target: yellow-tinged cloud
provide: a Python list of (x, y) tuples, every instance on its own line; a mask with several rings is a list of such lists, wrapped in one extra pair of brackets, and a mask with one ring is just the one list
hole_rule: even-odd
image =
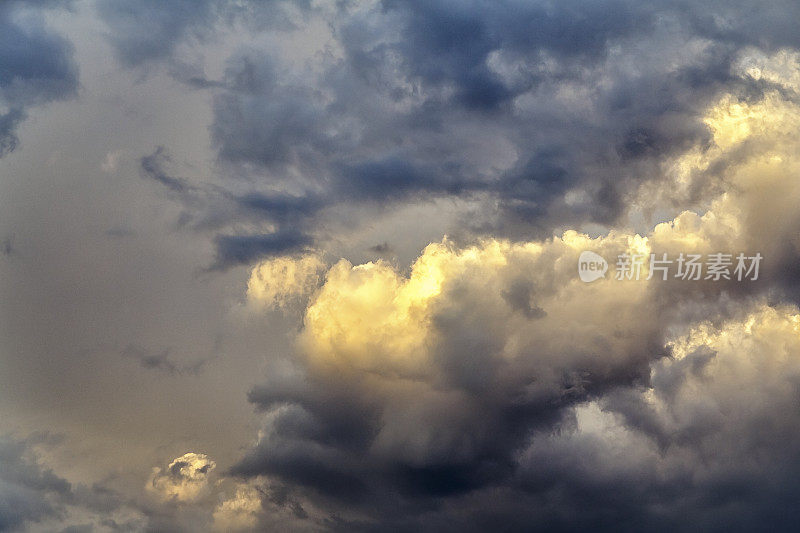
[(738, 97), (732, 93), (723, 94), (706, 112), (702, 120), (710, 133), (710, 143), (693, 146), (682, 155), (662, 161), (660, 179), (645, 182), (631, 200), (632, 209), (658, 209), (673, 204), (705, 210), (710, 202), (724, 193), (736, 195), (753, 194), (753, 188), (769, 188), (775, 181), (766, 178), (777, 172), (781, 172), (784, 185), (790, 176), (797, 172), (797, 132), (800, 128), (800, 107), (795, 102), (800, 93), (800, 54), (781, 51), (768, 57), (754, 50), (742, 56), (735, 70), (742, 78), (764, 79), (781, 88), (769, 90), (758, 100)]
[[(605, 281), (589, 286), (578, 283), (574, 274), (576, 255), (586, 249), (598, 252), (612, 262), (622, 251), (630, 254), (744, 252), (762, 252), (768, 261), (780, 254), (781, 238), (790, 239), (798, 227), (795, 206), (800, 196), (797, 132), (800, 128), (800, 107), (773, 90), (760, 101), (746, 103), (726, 94), (708, 110), (704, 120), (713, 135), (711, 147), (694, 147), (675, 160), (665, 162), (666, 174), (677, 178), (663, 186), (667, 190), (681, 182), (689, 188), (692, 180), (717, 167), (725, 167), (723, 190), (710, 199), (702, 211), (683, 211), (670, 221), (656, 225), (648, 236), (612, 231), (598, 240), (572, 230), (549, 240), (518, 244), (489, 238), (473, 246), (458, 249), (446, 240), (426, 247), (406, 277), (390, 264), (379, 262), (355, 266), (343, 260), (333, 266), (307, 308), (300, 344), (312, 365), (328, 365), (360, 371), (411, 376), (425, 374), (440, 343), (441, 330), (456, 300), (467, 300), (467, 292), (483, 299), (469, 302), (475, 315), (486, 313), (477, 327), (495, 328), (491, 336), (503, 336), (502, 347), (495, 348), (504, 357), (515, 357), (535, 343), (539, 346), (553, 344), (552, 335), (567, 337), (576, 351), (594, 351), (581, 341), (580, 331), (597, 328), (592, 334), (604, 338), (603, 328), (616, 327), (607, 315), (609, 306), (617, 306), (616, 316), (637, 305), (646, 309), (647, 283), (609, 286)], [(320, 264), (315, 257), (269, 261), (255, 268), (247, 291), (252, 299), (280, 302), (314, 284)], [(792, 87), (796, 71), (766, 69)], [(784, 65), (797, 63), (782, 56), (772, 60)]]
[(735, 67), (736, 73), (742, 77), (748, 77), (758, 80), (765, 80), (796, 92), (800, 92), (800, 53), (790, 49), (783, 49), (768, 55), (757, 49), (752, 48), (742, 53)]
[[(474, 349), (488, 351), (485, 356), (509, 361), (521, 357), (542, 358), (543, 368), (576, 358), (590, 368), (601, 352), (613, 361), (615, 352), (623, 359), (633, 351), (628, 343), (641, 341), (647, 330), (645, 312), (633, 317), (630, 310), (644, 304), (646, 284), (633, 282), (623, 291), (609, 282), (584, 285), (576, 276), (577, 257), (583, 249), (595, 249), (610, 257), (625, 251), (646, 252), (647, 240), (637, 236), (612, 235), (598, 240), (572, 231), (545, 242), (520, 243), (491, 239), (461, 250), (446, 240), (427, 246), (406, 277), (384, 261), (355, 266), (342, 259), (327, 272), (326, 280), (307, 309), (300, 344), (311, 365), (320, 370), (363, 372), (378, 375), (431, 378), (431, 368), (444, 351), (454, 349), (459, 339), (473, 335), (485, 339), (487, 343)], [(630, 330), (633, 334), (613, 336), (613, 330)], [(462, 324), (469, 329), (457, 333)]]
[(285, 308), (293, 302), (311, 293), (316, 287), (319, 281), (319, 275), (325, 264), (317, 255), (307, 254), (297, 257), (279, 257), (261, 262), (252, 269), (247, 290), (248, 300), (253, 303), (281, 308)]
[(663, 438), (679, 442), (687, 435), (695, 435), (694, 453), (705, 454), (721, 464), (729, 460), (740, 461), (745, 450), (769, 447), (780, 449), (783, 444), (779, 442), (763, 442), (763, 434), (796, 435), (800, 428), (800, 421), (796, 414), (797, 383), (800, 378), (800, 312), (795, 305), (771, 306), (762, 301), (749, 306), (735, 317), (721, 323), (700, 322), (670, 342), (674, 358), (661, 360), (653, 364), (652, 389), (646, 400), (654, 421), (654, 428)]
[(708, 347), (721, 354), (720, 359), (712, 368), (721, 364), (728, 366), (741, 364), (770, 366), (789, 362), (800, 371), (800, 312), (795, 306), (789, 305), (774, 307), (762, 303), (743, 317), (729, 321), (721, 326), (708, 322), (701, 322), (692, 327), (689, 332), (672, 341), (673, 353), (678, 360), (683, 359), (700, 347)]
[[(668, 285), (653, 282), (612, 282), (606, 279), (590, 285), (580, 283), (575, 272), (577, 256), (583, 250), (593, 250), (613, 263), (619, 254), (667, 253), (673, 258), (680, 253), (694, 254), (763, 252), (766, 262), (779, 255), (780, 237), (798, 229), (794, 205), (800, 197), (800, 184), (793, 176), (800, 175), (795, 148), (798, 142), (787, 133), (800, 124), (800, 113), (795, 105), (772, 93), (759, 103), (736, 102), (728, 95), (709, 111), (705, 121), (713, 129), (715, 146), (702, 154), (702, 166), (695, 161), (695, 170), (706, 168), (755, 137), (759, 149), (731, 162), (726, 174), (730, 189), (714, 198), (704, 212), (684, 211), (670, 221), (656, 225), (648, 236), (615, 231), (596, 239), (572, 230), (546, 241), (518, 243), (491, 238), (461, 249), (446, 240), (428, 245), (405, 276), (389, 263), (379, 262), (355, 266), (343, 259), (332, 267), (307, 308), (299, 345), (313, 369), (341, 372), (363, 372), (386, 377), (436, 380), (434, 368), (449, 350), (484, 351), (497, 360), (528, 358), (538, 363), (542, 372), (570, 370), (609, 372), (615, 363), (630, 364), (630, 359), (653, 357), (645, 340), (660, 328), (655, 291)], [(670, 281), (668, 292), (690, 298), (695, 288)], [(720, 284), (703, 289), (713, 294), (728, 290)]]
[(169, 464), (166, 469), (154, 467), (147, 485), (148, 491), (167, 501), (175, 501), (185, 503), (193, 502), (207, 495), (209, 488), (208, 483), (210, 474), (216, 467), (216, 463), (204, 454), (189, 452), (177, 458)]
[[(645, 472), (655, 486), (706, 487), (729, 481), (730, 464), (741, 465), (752, 449), (757, 470), (771, 454), (781, 453), (780, 443), (762, 442), (762, 424), (790, 425), (789, 435), (800, 433), (800, 420), (794, 415), (800, 371), (800, 316), (794, 306), (770, 307), (764, 303), (768, 288), (780, 295), (781, 262), (800, 259), (800, 215), (796, 214), (800, 196), (797, 132), (800, 120), (795, 104), (773, 92), (759, 102), (723, 97), (706, 113), (711, 142), (663, 164), (670, 172), (640, 204), (658, 206), (664, 197), (698, 194), (690, 209), (678, 210), (644, 234), (618, 228), (596, 238), (573, 230), (531, 243), (489, 238), (465, 247), (446, 240), (428, 245), (407, 272), (383, 262), (354, 265), (344, 259), (333, 265), (309, 300), (298, 342), (299, 380), (254, 389), (251, 400), (269, 413), (256, 451), (239, 466), (242, 473), (272, 475), (269, 465), (295, 461), (324, 466), (329, 472), (380, 486), (382, 473), (401, 471), (418, 490), (428, 490), (431, 474), (458, 469), (460, 489), (469, 491), (510, 474), (522, 480), (527, 468), (540, 487), (541, 465), (562, 457), (585, 478), (617, 484), (621, 472), (639, 481)], [(728, 282), (646, 281), (614, 281), (613, 262), (621, 254), (652, 254), (762, 253), (769, 270), (765, 285)], [(577, 274), (577, 256), (589, 249), (612, 263), (607, 278), (584, 284)], [(307, 483), (304, 472), (281, 471), (287, 482)], [(577, 408), (573, 434), (567, 415)], [(509, 472), (497, 472), (496, 465), (511, 465)]]
[(262, 502), (262, 494), (257, 488), (249, 484), (240, 484), (231, 498), (221, 501), (213, 513), (213, 524), (216, 531), (228, 532), (243, 531), (252, 531), (258, 523), (259, 515), (263, 513)]

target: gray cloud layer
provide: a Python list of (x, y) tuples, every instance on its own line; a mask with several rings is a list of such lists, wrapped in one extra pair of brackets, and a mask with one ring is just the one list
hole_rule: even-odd
[[(308, 21), (321, 16), (328, 25), (327, 52), (316, 57), (282, 58), (281, 54), (252, 44), (233, 54), (222, 79), (200, 85), (216, 87), (211, 135), (222, 162), (250, 175), (257, 189), (269, 191), (273, 199), (263, 208), (291, 219), (280, 223), (306, 235), (291, 243), (319, 239), (319, 209), (354, 205), (391, 205), (451, 196), (481, 202), (481, 214), (464, 221), (470, 231), (519, 237), (588, 222), (613, 224), (628, 209), (632, 192), (644, 182), (658, 179), (660, 163), (690, 146), (708, 144), (709, 134), (701, 114), (722, 89), (754, 99), (769, 86), (731, 75), (739, 50), (756, 45), (767, 51), (797, 44), (786, 22), (797, 6), (777, 2), (744, 21), (741, 5), (671, 2), (654, 5), (631, 2), (433, 2), (340, 3), (315, 9), (278, 2), (259, 5), (200, 2), (187, 18), (184, 3), (150, 3), (122, 10), (113, 2), (105, 2), (101, 11), (114, 31), (116, 49), (132, 63), (168, 55), (186, 33), (207, 34), (245, 17), (252, 25), (257, 13), (282, 14)], [(219, 237), (218, 264), (246, 262), (290, 248), (285, 228), (269, 239), (282, 245), (264, 246), (264, 236)], [(671, 200), (688, 207), (704, 199), (717, 182), (709, 171), (682, 197)], [(155, 20), (171, 31), (143, 31), (139, 20)], [(297, 29), (296, 24), (279, 25), (277, 32)], [(227, 223), (235, 224), (240, 214), (235, 212)], [(276, 193), (288, 195), (284, 204)]]

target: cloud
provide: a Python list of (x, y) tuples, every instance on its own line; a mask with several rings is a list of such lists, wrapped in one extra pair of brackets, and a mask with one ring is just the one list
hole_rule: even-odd
[[(488, 237), (466, 247), (446, 240), (428, 246), (406, 273), (383, 261), (354, 265), (344, 259), (331, 266), (307, 306), (296, 350), (294, 375), (276, 377), (251, 390), (250, 401), (267, 415), (257, 443), (231, 471), (246, 478), (264, 476), (295, 488), (302, 502), (327, 510), (330, 516), (349, 515), (329, 529), (481, 530), (499, 518), (521, 528), (562, 529), (688, 529), (697, 522), (723, 528), (786, 527), (785, 496), (796, 493), (795, 420), (784, 417), (796, 395), (793, 355), (799, 322), (794, 290), (784, 277), (796, 262), (793, 241), (800, 222), (793, 214), (797, 196), (796, 103), (776, 90), (746, 102), (725, 94), (705, 111), (712, 144), (702, 149), (691, 147), (664, 165), (671, 170), (660, 186), (673, 191), (700, 173), (715, 174), (725, 186), (701, 212), (684, 211), (642, 235), (614, 229), (596, 238), (571, 230), (550, 239), (520, 242)], [(620, 254), (747, 252), (760, 251), (767, 259), (758, 282), (657, 280), (581, 282), (576, 271), (577, 257), (585, 249), (612, 260)]]
[[(496, 240), (459, 251), (447, 243), (430, 245), (415, 263), (407, 279), (383, 262), (354, 266), (343, 260), (328, 270), (325, 282), (308, 307), (298, 344), (310, 384), (264, 386), (252, 390), (251, 401), (275, 415), (272, 427), (251, 454), (234, 469), (234, 473), (268, 475), (318, 491), (330, 497), (359, 500), (371, 491), (396, 490), (411, 497), (457, 495), (506, 478), (513, 470), (514, 455), (532, 429), (558, 422), (564, 408), (620, 385), (646, 379), (649, 361), (663, 354), (655, 309), (646, 303), (649, 296), (645, 283), (621, 292), (611, 282), (585, 286), (574, 275), (579, 250), (592, 245), (611, 253), (637, 244), (625, 237), (593, 242), (586, 237), (571, 233), (547, 243), (513, 244)], [(501, 295), (522, 283), (530, 288), (527, 309)], [(604, 312), (608, 307), (621, 310), (612, 316)], [(551, 268), (555, 258), (561, 259), (555, 271)], [(542, 307), (547, 313), (525, 312)]]
[(120, 0), (104, 0), (98, 3), (98, 12), (113, 30), (108, 36), (114, 45), (119, 59), (126, 65), (137, 66), (149, 61), (167, 57), (182, 40), (191, 36), (200, 37), (203, 32), (203, 27), (212, 21), (214, 2), (204, 0), (200, 2), (184, 0), (163, 2), (149, 0), (133, 5)]
[[(592, 222), (612, 226), (628, 215), (632, 199), (644, 188), (661, 186), (663, 163), (693, 147), (708, 148), (712, 135), (703, 113), (725, 91), (735, 96), (759, 96), (766, 83), (734, 72), (742, 52), (764, 44), (743, 27), (733, 33), (715, 28), (705, 7), (689, 7), (671, 1), (652, 7), (623, 1), (597, 5), (471, 2), (463, 5), (438, 1), (421, 3), (373, 2), (312, 5), (264, 43), (253, 42), (229, 55), (222, 79), (214, 83), (212, 137), (222, 171), (250, 177), (254, 193), (236, 196), (237, 207), (218, 208), (219, 202), (193, 208), (196, 216), (237, 228), (235, 262), (250, 262), (261, 255), (244, 253), (244, 246), (265, 247), (261, 239), (237, 229), (259, 213), (307, 239), (317, 238), (337, 209), (348, 208), (349, 217), (368, 225), (368, 216), (358, 213), (375, 205), (386, 207), (453, 197), (479, 207), (479, 218), (463, 213), (462, 233), (523, 238)], [(710, 169), (683, 188), (665, 195), (671, 204), (693, 209), (715, 194), (723, 166)], [(231, 18), (220, 15), (210, 21), (187, 21), (224, 34)], [(308, 43), (309, 50), (288, 50), (274, 44), (279, 36)], [(150, 173), (174, 192), (186, 183), (161, 172)], [(262, 6), (243, 4), (250, 17), (278, 8), (280, 2)], [(204, 2), (199, 10), (229, 12), (230, 4)], [(267, 208), (254, 201), (266, 190)], [(175, 43), (162, 39), (164, 51)], [(130, 17), (150, 13), (143, 8)]]
[[(264, 245), (266, 232), (240, 229), (259, 215), (282, 226), (276, 242), (293, 232), (305, 241), (315, 241), (328, 225), (333, 211), (347, 207), (349, 218), (368, 226), (370, 216), (358, 212), (377, 204), (388, 208), (445, 197), (479, 206), (479, 217), (463, 211), (461, 233), (521, 239), (592, 223), (610, 227), (626, 219), (634, 203), (657, 188), (665, 205), (699, 209), (718, 193), (727, 161), (694, 174), (678, 189), (663, 188), (664, 164), (691, 148), (701, 151), (711, 148), (713, 134), (704, 112), (726, 93), (737, 99), (757, 99), (775, 83), (774, 76), (746, 76), (742, 57), (754, 54), (770, 55), (796, 43), (781, 14), (797, 10), (790, 2), (780, 2), (743, 22), (739, 4), (663, 2), (655, 6), (621, 0), (603, 4), (572, 2), (435, 2), (255, 3), (202, 1), (188, 11), (185, 2), (123, 6), (114, 0), (102, 3), (99, 11), (116, 33), (115, 46), (133, 65), (154, 60), (180, 60), (178, 45), (212, 33), (222, 39), (232, 28), (268, 37), (250, 40), (230, 53), (221, 79), (212, 81), (214, 120), (209, 129), (222, 171), (250, 177), (253, 191), (230, 198), (237, 206), (207, 199), (192, 208), (192, 217), (229, 227), (235, 235), (217, 237), (217, 246), (233, 249), (231, 264), (248, 263), (297, 244)], [(150, 175), (174, 191), (186, 186), (186, 181), (153, 170)], [(219, 269), (229, 263), (220, 248)], [(282, 41), (306, 44), (284, 48)], [(248, 245), (263, 252), (245, 253)]]
[[(697, 38), (688, 54), (669, 43), (684, 31), (668, 6), (663, 13), (636, 4), (616, 2), (578, 17), (568, 4), (546, 9), (540, 5), (430, 2), (419, 4), (367, 3), (340, 10), (328, 21), (337, 29), (326, 39), (329, 61), (296, 67), (278, 55), (244, 49), (229, 60), (225, 89), (215, 96), (215, 121), (211, 130), (222, 161), (264, 168), (276, 185), (300, 173), (309, 191), (324, 187), (330, 204), (349, 201), (399, 203), (437, 196), (476, 198), (499, 202), (499, 210), (490, 230), (511, 234), (520, 225), (547, 230), (557, 213), (558, 223), (593, 221), (612, 224), (623, 211), (625, 190), (636, 186), (636, 179), (665, 157), (706, 140), (708, 134), (696, 110), (723, 85), (747, 85), (726, 73), (730, 55), (721, 46)], [(585, 205), (564, 206), (568, 194), (577, 188), (595, 199)], [(649, 66), (631, 73), (623, 66), (629, 62)], [(642, 33), (653, 35), (642, 47)], [(625, 43), (640, 43), (635, 50)]]
[[(193, 404), (197, 390), (146, 388), (149, 372), (130, 376), (130, 364), (103, 382), (125, 401), (145, 392), (165, 395), (148, 427), (187, 427), (161, 408), (175, 399), (176, 409), (239, 421), (232, 386), (249, 387), (255, 358), (267, 367), (266, 377), (247, 396), (264, 423), (256, 438), (231, 467), (232, 435), (219, 438), (215, 456), (189, 452), (135, 479), (130, 495), (72, 483), (50, 471), (27, 443), (0, 444), (0, 523), (14, 529), (37, 526), (165, 531), (248, 530), (437, 531), (580, 530), (790, 529), (798, 494), (797, 419), (800, 232), (797, 133), (799, 125), (796, 4), (782, 0), (756, 10), (742, 2), (608, 2), (428, 1), (300, 2), (104, 2), (92, 4), (109, 28), (108, 38), (125, 69), (166, 64), (177, 85), (157, 73), (137, 89), (145, 93), (206, 90), (211, 154), (185, 135), (174, 158), (166, 129), (141, 141), (139, 167), (145, 185), (178, 203), (175, 227), (196, 234), (188, 243), (142, 221), (133, 240), (104, 240), (101, 254), (78, 246), (80, 261), (38, 261), (25, 281), (35, 299), (12, 290), (10, 301), (47, 303), (25, 309), (61, 309), (52, 298), (68, 302), (71, 313), (52, 312), (65, 331), (52, 338), (8, 339), (26, 355), (11, 362), (42, 372), (47, 356), (93, 340), (83, 330), (124, 337), (124, 355), (148, 368), (175, 374), (194, 372), (166, 351), (141, 346), (176, 346), (213, 325), (231, 355), (223, 372), (204, 376), (220, 395), (211, 410)], [(9, 2), (0, 7), (0, 27), (26, 48), (0, 61), (16, 77), (0, 78), (0, 154), (14, 149), (19, 124), (33, 106), (65, 97), (76, 82), (69, 46), (51, 34), (38, 10), (50, 2)], [(762, 272), (758, 282), (658, 280), (581, 282), (576, 271), (578, 256), (588, 249), (613, 262), (620, 253), (762, 253)], [(302, 324), (272, 313), (240, 325), (222, 310), (241, 299), (245, 278), (247, 302), (257, 308), (301, 309)], [(103, 187), (118, 187), (126, 174), (114, 159), (116, 140), (87, 160), (96, 173), (106, 157)], [(163, 335), (161, 316), (183, 317), (186, 339), (138, 342), (136, 335)], [(2, 265), (12, 274), (37, 250), (20, 222), (18, 252)], [(56, 213), (82, 214), (61, 205), (45, 213), (41, 243), (60, 242)], [(215, 275), (189, 279), (185, 263), (205, 260)], [(94, 310), (83, 321), (74, 309), (76, 285)], [(92, 360), (65, 359), (65, 367), (85, 380)], [(134, 460), (123, 452), (110, 469), (130, 476)], [(213, 443), (210, 425), (181, 438)], [(110, 226), (75, 217), (75, 232)], [(88, 186), (73, 195), (19, 194), (19, 198), (81, 198)], [(132, 214), (153, 200), (131, 196)], [(295, 333), (293, 350), (280, 344), (285, 332)], [(116, 253), (129, 249), (137, 261), (120, 261)], [(178, 288), (154, 295), (145, 286)], [(110, 286), (117, 300), (98, 299)], [(131, 272), (109, 269), (128, 262)]]
[[(124, 66), (138, 68), (162, 61), (169, 61), (177, 54), (182, 44), (202, 42), (212, 37), (218, 27), (241, 23), (255, 30), (292, 28), (292, 11), (308, 9), (309, 1), (291, 2), (284, 0), (255, 1), (249, 0), (181, 0), (166, 2), (147, 0), (133, 5), (122, 0), (101, 0), (97, 5), (98, 13), (109, 29), (107, 37), (114, 47), (118, 59)], [(201, 87), (210, 86), (204, 78), (190, 76), (183, 80)], [(192, 67), (179, 61), (173, 67), (173, 73), (181, 77), (181, 72)]]
[(17, 529), (27, 522), (37, 522), (47, 518), (57, 517), (61, 511), (59, 506), (49, 496), (63, 497), (71, 492), (71, 485), (38, 462), (30, 449), (34, 442), (3, 437), (0, 441), (0, 531)]
[(284, 254), (298, 253), (311, 248), (314, 242), (314, 237), (303, 232), (307, 218), (319, 208), (320, 202), (312, 197), (299, 197), (281, 193), (248, 192), (242, 194), (208, 183), (195, 183), (188, 179), (171, 175), (165, 167), (172, 161), (163, 146), (158, 146), (152, 154), (141, 158), (140, 163), (143, 176), (162, 184), (184, 207), (177, 225), (191, 227), (198, 231), (223, 230), (234, 231), (244, 220), (266, 232), (251, 234), (233, 234), (217, 233), (214, 238), (216, 256), (210, 270), (224, 270), (233, 266), (250, 264), (257, 260)]
[(27, 108), (53, 101), (62, 100), (76, 95), (78, 83), (78, 69), (73, 57), (73, 48), (70, 42), (52, 31), (45, 22), (42, 10), (66, 5), (57, 6), (56, 2), (22, 2), (13, 0), (0, 5), (0, 157), (12, 152), (20, 143), (15, 131), (27, 115)]
[[(460, 207), (459, 233), (471, 237), (487, 235), (523, 239), (594, 223), (609, 228), (625, 220), (644, 198), (652, 215), (655, 189), (662, 206), (700, 210), (721, 191), (725, 169), (734, 162), (726, 159), (683, 178), (682, 186), (672, 188), (665, 166), (692, 149), (701, 157), (717, 143), (706, 113), (724, 94), (735, 100), (757, 100), (772, 89), (776, 76), (750, 76), (742, 66), (752, 54), (771, 54), (789, 44), (788, 35), (766, 37), (741, 24), (734, 8), (724, 7), (716, 19), (709, 5), (686, 6), (675, 1), (652, 6), (623, 0), (600, 5), (472, 2), (462, 5), (440, 0), (422, 3), (374, 2), (302, 5), (201, 2), (189, 17), (182, 17), (183, 3), (124, 8), (113, 1), (102, 4), (101, 13), (123, 35), (141, 36), (148, 44), (117, 47), (159, 51), (150, 59), (180, 57), (174, 48), (192, 35), (218, 34), (221, 39), (233, 25), (247, 31), (253, 21), (281, 11), (293, 21), (275, 28), (263, 42), (253, 38), (229, 55), (221, 78), (213, 82), (213, 122), (209, 129), (221, 173), (248, 177), (249, 187), (233, 184), (200, 185), (167, 173), (164, 147), (141, 159), (145, 174), (162, 183), (185, 207), (187, 226), (226, 230), (214, 235), (217, 270), (291, 252), (327, 239), (331, 221), (367, 227), (373, 206), (386, 209), (443, 198), (457, 198), (479, 215)], [(171, 27), (174, 20), (184, 21), (169, 37), (129, 30), (134, 21), (151, 18)], [(782, 23), (771, 8), (758, 14), (758, 24)], [(305, 47), (279, 47), (282, 39), (306, 43)]]
[(249, 531), (254, 529), (262, 512), (262, 494), (254, 487), (246, 485), (238, 486), (233, 497), (220, 502), (213, 514), (214, 526), (218, 531)]
[[(309, 308), (299, 342), (304, 379), (293, 382), (284, 379), (254, 388), (250, 399), (268, 414), (259, 442), (232, 471), (235, 475), (273, 478), (294, 487), (304, 505), (317, 505), (332, 515), (348, 514), (341, 530), (410, 529), (480, 530), (499, 517), (519, 525), (543, 524), (540, 530), (632, 527), (685, 529), (687, 524), (701, 522), (723, 526), (784, 524), (783, 495), (796, 492), (794, 421), (784, 419), (796, 394), (793, 357), (799, 312), (795, 306), (770, 307), (762, 301), (736, 306), (729, 319), (696, 323), (683, 334), (671, 336), (651, 290), (644, 287), (621, 289), (611, 281), (563, 283), (557, 267), (554, 291), (546, 292), (532, 275), (536, 303), (548, 314), (531, 317), (503, 301), (498, 288), (520, 271), (546, 274), (551, 270), (536, 266), (536, 255), (575, 266), (569, 246), (556, 241), (539, 249), (491, 243), (482, 248), (453, 251), (440, 244), (428, 248), (405, 280), (386, 265), (335, 265)], [(425, 276), (425, 267), (442, 273), (441, 285)]]
[(19, 141), (14, 132), (24, 118), (24, 113), (19, 109), (13, 109), (0, 116), (0, 157), (6, 155), (14, 150), (17, 146)]
[(290, 230), (279, 230), (279, 231), (267, 234), (245, 235), (220, 235), (216, 237), (215, 242), (217, 250), (217, 254), (213, 269), (223, 269), (234, 265), (247, 264), (266, 257), (295, 253), (309, 247), (312, 243), (311, 238), (296, 231)]
[(207, 495), (209, 491), (209, 476), (216, 467), (216, 463), (209, 459), (208, 455), (189, 452), (177, 458), (169, 464), (166, 469), (154, 468), (148, 482), (147, 489), (166, 501), (174, 501), (182, 503), (191, 503)]
[(169, 189), (176, 192), (186, 192), (190, 187), (185, 179), (173, 177), (167, 174), (163, 167), (165, 162), (170, 161), (163, 146), (158, 146), (152, 155), (142, 157), (140, 162), (142, 171), (145, 175), (160, 183)]
[[(522, 489), (554, 498), (556, 520), (573, 528), (602, 523), (607, 527), (688, 530), (700, 523), (713, 527), (749, 530), (766, 526), (785, 530), (794, 518), (785, 500), (798, 491), (795, 438), (797, 420), (789, 406), (796, 392), (795, 359), (798, 311), (794, 306), (771, 307), (762, 303), (744, 309), (738, 316), (720, 324), (700, 323), (672, 341), (673, 357), (652, 364), (651, 387), (622, 390), (579, 410), (577, 426), (563, 434), (541, 435), (523, 455)], [(616, 525), (602, 518), (603, 508), (619, 511)], [(582, 508), (584, 513), (570, 517), (570, 509)]]
[(251, 272), (247, 287), (247, 296), (249, 301), (279, 308), (285, 308), (297, 300), (308, 296), (317, 286), (320, 280), (320, 272), (325, 266), (321, 259), (315, 254), (307, 254), (296, 257), (281, 257), (263, 261), (255, 266)]
[(56, 530), (91, 527), (104, 521), (112, 522), (137, 515), (130, 507), (125, 507), (126, 503), (119, 493), (99, 483), (88, 485), (72, 483), (59, 475), (46, 465), (42, 457), (47, 452), (65, 445), (63, 437), (46, 433), (36, 433), (22, 439), (7, 435), (0, 436), (0, 531)]

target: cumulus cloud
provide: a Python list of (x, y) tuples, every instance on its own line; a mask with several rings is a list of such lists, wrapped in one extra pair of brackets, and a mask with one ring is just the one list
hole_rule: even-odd
[[(339, 530), (346, 531), (485, 531), (502, 525), (511, 530), (718, 530), (791, 529), (798, 495), (797, 420), (800, 246), (798, 141), (800, 76), (796, 1), (780, 0), (754, 10), (745, 1), (665, 2), (375, 1), (354, 2), (102, 1), (92, 4), (109, 28), (108, 38), (124, 68), (166, 64), (185, 90), (208, 89), (210, 169), (171, 156), (169, 141), (147, 139), (138, 165), (143, 182), (180, 205), (175, 227), (207, 238), (210, 286), (233, 286), (231, 267), (246, 266), (246, 300), (255, 308), (301, 309), (293, 350), (283, 353), (242, 325), (221, 325), (222, 336), (264, 354), (267, 376), (248, 393), (263, 422), (255, 440), (231, 467), (200, 453), (189, 452), (137, 479), (138, 498), (71, 484), (48, 469), (20, 442), (0, 443), (0, 529), (52, 522), (157, 531)], [(9, 2), (0, 6), (0, 35), (10, 35), (0, 53), (0, 156), (15, 148), (17, 129), (30, 106), (67, 97), (78, 83), (69, 44), (50, 32), (40, 11), (51, 2)], [(578, 256), (588, 249), (613, 262), (621, 254), (763, 254), (759, 281), (657, 279), (580, 281), (576, 271)], [(444, 229), (442, 219), (402, 220), (391, 230), (378, 229), (380, 216), (409, 205), (447, 205), (460, 223)], [(166, 350), (148, 350), (133, 342), (123, 354), (145, 366), (176, 374), (190, 372)], [(375, 242), (373, 255), (422, 250), (410, 265), (360, 255)], [(117, 157), (105, 147), (93, 163), (115, 178)], [(206, 78), (204, 56), (213, 38), (223, 45), (212, 51), (214, 79)], [(124, 508), (132, 515), (102, 524), (95, 515)], [(436, 235), (403, 240), (413, 221)], [(208, 323), (221, 313), (168, 314)], [(202, 305), (231, 296), (220, 289)]]
[[(538, 494), (553, 505), (548, 511), (555, 522), (574, 529), (600, 525), (610, 529), (691, 530), (698, 525), (744, 531), (768, 527), (783, 531), (796, 518), (786, 499), (797, 493), (796, 434), (795, 410), (788, 406), (795, 401), (798, 309), (794, 306), (768, 306), (762, 302), (743, 308), (737, 316), (718, 325), (703, 321), (672, 340), (673, 357), (653, 363), (650, 388), (621, 389), (598, 402), (579, 407), (573, 427), (560, 434), (538, 435), (522, 455), (521, 492)], [(603, 512), (614, 508), (614, 518), (603, 519)], [(582, 508), (583, 513), (569, 515), (574, 508)]]
[[(522, 243), (493, 238), (465, 247), (446, 241), (429, 245), (406, 273), (383, 261), (354, 265), (344, 260), (332, 265), (308, 305), (297, 343), (298, 379), (282, 377), (252, 389), (250, 400), (268, 415), (257, 444), (232, 471), (244, 477), (268, 476), (299, 489), (304, 500), (348, 517), (333, 529), (409, 529), (480, 530), (498, 516), (522, 527), (543, 523), (542, 529), (617, 528), (690, 529), (693, 522), (716, 527), (755, 527), (762, 522), (784, 528), (790, 518), (781, 514), (785, 495), (795, 493), (793, 421), (782, 418), (795, 398), (793, 359), (798, 320), (795, 304), (771, 304), (769, 299), (794, 298), (783, 273), (796, 262), (792, 236), (799, 226), (791, 206), (796, 196), (796, 103), (774, 91), (748, 103), (725, 94), (704, 113), (714, 146), (697, 151), (691, 147), (668, 162), (676, 180), (717, 167), (724, 187), (701, 212), (685, 211), (644, 235), (615, 230), (596, 238), (571, 230), (550, 239)], [(622, 254), (760, 252), (767, 258), (759, 282), (603, 279), (587, 285), (576, 276), (577, 257), (585, 249), (612, 260)]]
[[(253, 389), (250, 400), (275, 416), (258, 445), (233, 471), (243, 475), (271, 475), (333, 497), (369, 503), (368, 494), (397, 491), (410, 497), (459, 495), (502, 480), (513, 474), (515, 454), (533, 429), (558, 423), (565, 408), (624, 384), (647, 381), (648, 363), (664, 354), (658, 318), (645, 282), (621, 290), (611, 281), (586, 286), (574, 276), (579, 251), (591, 246), (610, 254), (646, 245), (643, 239), (623, 236), (595, 240), (572, 232), (546, 243), (515, 244), (493, 240), (461, 251), (446, 242), (429, 246), (413, 266), (408, 279), (383, 262), (354, 266), (344, 261), (333, 266), (305, 313), (305, 327), (297, 341), (308, 380), (292, 385), (285, 381)], [(503, 294), (522, 285), (528, 287), (528, 302), (510, 301)]]
[(155, 466), (147, 485), (148, 490), (167, 501), (188, 502), (193, 502), (207, 495), (209, 490), (209, 476), (216, 467), (216, 463), (209, 459), (208, 455), (189, 452), (175, 459), (164, 469)]

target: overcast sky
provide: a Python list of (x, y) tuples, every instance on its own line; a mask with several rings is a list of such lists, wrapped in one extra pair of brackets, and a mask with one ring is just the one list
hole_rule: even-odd
[[(796, 1), (638, 0), (1, 0), (0, 5), (0, 531), (66, 532), (343, 531), (793, 531), (800, 520), (800, 143), (800, 5)], [(728, 278), (682, 279), (676, 258), (695, 254), (707, 265), (715, 253), (732, 254)], [(604, 278), (582, 282), (577, 258), (590, 250), (609, 262)], [(647, 258), (640, 280), (617, 277), (619, 256)], [(737, 255), (762, 258), (757, 272), (738, 280), (734, 268)], [(668, 275), (647, 278), (650, 253), (673, 260)]]

